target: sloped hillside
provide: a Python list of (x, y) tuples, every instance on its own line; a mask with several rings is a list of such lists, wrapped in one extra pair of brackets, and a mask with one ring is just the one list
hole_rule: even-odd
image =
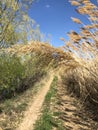
[[(1, 75), (0, 82), (0, 117), (1, 115), (0, 121), (0, 125), (4, 130), (11, 129), (9, 130), (14, 130), (20, 123), (24, 116), (25, 111), (29, 111), (27, 110), (29, 103), (30, 99), (41, 89), (38, 89), (42, 86), (40, 82), (42, 79), (43, 81), (45, 77), (48, 78), (47, 76), (51, 69), (55, 74), (55, 76), (61, 77), (62, 81), (62, 83), (56, 83), (59, 84), (58, 90), (56, 91), (60, 96), (57, 97), (56, 101), (58, 101), (57, 107), (61, 105), (62, 110), (58, 108), (57, 109), (60, 116), (57, 118), (61, 120), (60, 124), (64, 123), (65, 119), (65, 115), (67, 111), (68, 115), (67, 108), (65, 114), (62, 115), (66, 107), (65, 105), (66, 101), (64, 101), (66, 97), (66, 93), (69, 101), (70, 100), (71, 101), (66, 103), (70, 105), (74, 100), (77, 104), (77, 100), (80, 104), (79, 108), (75, 104), (75, 109), (77, 112), (80, 108), (80, 107), (86, 110), (86, 111), (82, 110), (85, 114), (88, 110), (87, 120), (91, 118), (92, 128), (96, 128), (97, 127), (98, 115), (98, 59), (92, 59), (88, 62), (80, 58), (77, 58), (76, 56), (69, 52), (64, 52), (63, 47), (61, 48), (55, 48), (50, 45), (51, 44), (36, 42), (35, 41), (28, 44), (22, 45), (13, 45), (12, 47), (5, 49), (1, 49), (0, 52), (0, 65), (1, 69), (0, 74)], [(67, 130), (67, 124), (57, 128), (62, 129), (62, 130), (66, 128)], [(71, 124), (68, 128), (71, 128), (72, 124), (71, 125), (72, 119), (68, 116), (69, 123)], [(56, 126), (60, 122), (54, 122), (54, 118), (51, 118), (53, 122)], [(49, 108), (54, 108), (53, 104), (50, 104)], [(85, 121), (81, 117), (80, 122)], [(40, 87), (35, 86), (38, 82)], [(65, 97), (64, 100), (61, 98)], [(47, 86), (48, 82), (46, 81)], [(63, 87), (61, 90), (61, 86)], [(61, 110), (62, 112), (60, 115)], [(53, 75), (50, 76), (53, 77)], [(60, 72), (59, 74), (57, 73)], [(72, 97), (69, 96), (71, 95)], [(44, 101), (44, 96), (43, 99)], [(61, 102), (60, 104), (58, 103)], [(77, 128), (79, 127), (74, 127)]]
[(1, 52), (0, 57), (1, 63), (0, 65), (2, 69), (1, 74), (2, 76), (0, 84), (1, 84), (1, 88), (0, 93), (1, 91), (1, 96), (0, 98), (2, 99), (6, 97), (9, 98), (12, 96), (14, 96), (16, 92), (20, 92), (28, 88), (28, 86), (32, 85), (32, 83), (38, 80), (46, 71), (49, 67), (57, 67), (59, 62), (64, 59), (71, 59), (73, 58), (62, 51), (64, 50), (54, 48), (48, 44), (41, 43), (37, 42), (32, 42), (32, 43), (24, 45), (15, 45), (10, 48), (6, 49), (2, 49), (0, 52)]

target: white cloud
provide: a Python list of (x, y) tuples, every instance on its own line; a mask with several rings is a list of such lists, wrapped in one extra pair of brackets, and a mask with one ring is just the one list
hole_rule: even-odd
[(47, 8), (50, 8), (50, 5), (48, 4), (44, 6)]

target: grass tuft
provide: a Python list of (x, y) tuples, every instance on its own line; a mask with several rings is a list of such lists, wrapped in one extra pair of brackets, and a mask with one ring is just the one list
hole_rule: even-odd
[(58, 116), (60, 114), (55, 114), (51, 109), (52, 104), (53, 106), (54, 101), (53, 101), (56, 97), (56, 87), (58, 78), (56, 77), (55, 76), (52, 82), (50, 87), (51, 87), (50, 91), (48, 92), (45, 98), (44, 104), (43, 107), (42, 114), (39, 120), (36, 121), (38, 122), (36, 122), (34, 130), (52, 130), (53, 128), (57, 128), (57, 130), (64, 130), (61, 128), (61, 124), (60, 120), (55, 119), (54, 116)]

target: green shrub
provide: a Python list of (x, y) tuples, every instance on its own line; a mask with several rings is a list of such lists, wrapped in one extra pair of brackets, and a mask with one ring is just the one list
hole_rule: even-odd
[(41, 55), (34, 55), (28, 56), (30, 55), (24, 55), (24, 63), (21, 58), (22, 57), (18, 57), (14, 55), (12, 55), (5, 53), (1, 53), (0, 58), (0, 99), (11, 98), (13, 95), (14, 97), (16, 93), (20, 93), (32, 86), (32, 85), (40, 79), (41, 79), (42, 76), (46, 74), (46, 71), (47, 65), (44, 65)]
[(18, 58), (15, 56), (11, 56), (7, 54), (7, 55), (4, 54), (0, 56), (0, 99), (5, 98), (5, 97), (8, 98), (12, 96), (13, 95), (14, 95), (15, 90), (18, 85), (19, 87), (23, 78), (24, 78), (25, 70), (24, 66), (22, 65), (19, 59), (20, 58)]

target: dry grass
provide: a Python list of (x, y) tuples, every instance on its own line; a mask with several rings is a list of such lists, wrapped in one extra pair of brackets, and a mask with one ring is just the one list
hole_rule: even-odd
[(94, 114), (96, 111), (96, 114), (94, 116), (96, 115), (98, 121), (98, 56), (97, 58), (93, 60), (88, 62), (89, 63), (83, 62), (81, 59), (79, 64), (79, 62), (75, 64), (75, 63), (71, 66), (66, 67), (65, 72), (63, 72), (63, 82), (67, 88), (70, 94), (71, 92), (72, 96), (73, 94), (80, 99), (81, 99), (83, 105), (89, 106), (90, 112), (92, 109)]
[[(76, 6), (76, 11), (81, 15), (85, 15), (89, 21), (91, 23), (88, 25), (84, 23), (83, 23), (82, 19), (71, 17), (72, 21), (76, 23), (77, 24), (81, 24), (80, 32), (71, 31), (68, 33), (69, 39), (69, 41), (62, 40), (65, 42), (65, 47), (64, 45), (65, 51), (66, 51), (70, 53), (70, 54), (74, 59), (67, 63), (68, 62), (63, 62), (65, 66), (65, 69), (63, 73), (64, 83), (67, 87), (70, 93), (74, 93), (76, 96), (80, 98), (83, 104), (85, 103), (86, 105), (89, 104), (92, 106), (93, 104), (96, 105), (98, 111), (98, 38), (97, 40), (98, 35), (97, 31), (98, 33), (98, 18), (97, 20), (98, 14), (98, 7), (92, 3), (91, 2), (90, 0), (81, 0), (83, 1), (75, 0), (69, 0), (72, 5), (72, 6)], [(90, 107), (90, 110), (94, 108), (92, 107)]]
[[(84, 59), (76, 57), (77, 56), (72, 53), (68, 52), (64, 52), (63, 49), (59, 48), (55, 48), (50, 45), (51, 44), (36, 42), (31, 42), (31, 43), (24, 45), (15, 45), (10, 48), (7, 49), (8, 53), (15, 54), (16, 54), (19, 56), (21, 56), (23, 54), (28, 54), (35, 53), (39, 55), (39, 59), (43, 61), (42, 67), (44, 64), (45, 66), (51, 64), (51, 62), (55, 60), (57, 63), (57, 65), (58, 67), (63, 66), (63, 71), (64, 82), (67, 86), (67, 87), (69, 91), (74, 93), (83, 100), (84, 103), (87, 99), (90, 103), (91, 102), (98, 104), (98, 80), (97, 82), (98, 76), (98, 59), (97, 55), (96, 57), (97, 58), (86, 61)], [(57, 55), (57, 57), (54, 57), (53, 54), (56, 53)], [(53, 63), (55, 63), (54, 61)]]
[(38, 64), (41, 62), (40, 66), (44, 68), (44, 66), (58, 67), (59, 69), (62, 65), (63, 67), (63, 73), (64, 83), (67, 87), (70, 92), (73, 93), (83, 101), (81, 102), (85, 103), (89, 102), (89, 104), (96, 104), (98, 110), (98, 37), (98, 11), (98, 7), (92, 3), (88, 0), (69, 0), (72, 5), (72, 6), (76, 6), (76, 11), (81, 15), (86, 15), (90, 23), (89, 25), (85, 24), (81, 19), (77, 18), (71, 17), (72, 21), (76, 23), (81, 25), (80, 32), (77, 33), (76, 31), (71, 31), (68, 33), (69, 39), (70, 40), (66, 42), (63, 38), (62, 40), (66, 43), (64, 47), (65, 51), (61, 48), (55, 48), (53, 47), (49, 44), (41, 43), (36, 41), (32, 41), (28, 44), (24, 45), (15, 45), (10, 48), (2, 50), (5, 51), (13, 55), (14, 54), (20, 57), (21, 57), (21, 55), (35, 54), (39, 57)]
[(57, 48), (53, 47), (49, 44), (48, 43), (44, 43), (32, 41), (32, 42), (29, 43), (24, 45), (25, 44), (18, 45), (20, 44), (16, 45), (14, 45), (10, 48), (4, 49), (1, 50), (7, 53), (9, 53), (13, 55), (18, 55), (16, 56), (21, 57), (23, 55), (27, 55), (31, 54), (29, 55), (33, 54), (39, 56), (39, 58), (43, 59), (43, 63), (44, 63), (44, 59), (46, 63), (47, 61), (47, 66), (50, 62), (50, 65), (52, 61), (54, 65), (55, 64), (55, 60), (57, 64), (65, 60), (66, 58), (66, 61), (70, 61), (74, 59), (68, 51), (68, 53), (66, 52), (65, 54), (63, 47), (61, 48)]

